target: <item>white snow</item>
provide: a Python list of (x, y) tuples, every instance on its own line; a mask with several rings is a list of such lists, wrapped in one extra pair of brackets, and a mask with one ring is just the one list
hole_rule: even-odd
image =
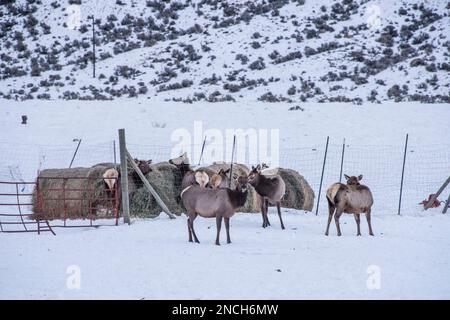
[[(149, 220), (134, 220), (131, 226), (70, 229), (55, 228), (56, 234), (0, 234), (0, 298), (49, 299), (107, 298), (148, 299), (162, 298), (205, 299), (263, 299), (310, 299), (314, 298), (337, 299), (359, 298), (364, 299), (450, 299), (449, 215), (441, 215), (442, 207), (423, 212), (417, 203), (441, 186), (450, 161), (448, 144), (450, 111), (449, 105), (391, 104), (358, 106), (342, 104), (302, 104), (306, 111), (288, 111), (289, 104), (180, 104), (136, 99), (107, 102), (55, 101), (0, 102), (0, 180), (11, 180), (12, 167), (27, 181), (32, 181), (39, 168), (68, 166), (75, 146), (73, 138), (83, 139), (75, 165), (89, 165), (112, 160), (112, 140), (117, 138), (117, 128), (126, 128), (129, 149), (137, 156), (161, 161), (166, 159), (174, 143), (170, 140), (172, 131), (183, 127), (192, 131), (194, 121), (202, 120), (205, 128), (279, 128), (281, 166), (294, 168), (307, 178), (317, 195), (325, 138), (330, 135), (332, 141), (318, 217), (311, 213), (282, 210), (287, 230), (281, 231), (275, 209), (270, 209), (271, 228), (263, 229), (260, 214), (238, 213), (231, 221), (232, 244), (227, 245), (222, 227), (222, 247), (214, 246), (215, 220), (197, 219), (194, 224), (201, 245), (189, 243), (185, 215), (170, 221), (165, 215)], [(327, 218), (326, 200), (323, 194), (327, 186), (338, 179), (340, 148), (344, 136), (348, 145), (345, 173), (365, 175), (363, 179), (373, 190), (375, 201), (372, 221), (376, 237), (368, 236), (366, 220), (361, 220), (363, 237), (356, 237), (356, 225), (351, 214), (341, 218), (343, 236), (339, 238), (333, 222), (329, 238), (324, 236)], [(396, 215), (404, 136), (410, 134), (410, 151), (407, 164), (402, 216)], [(72, 265), (80, 266), (81, 274), (81, 290), (67, 289), (67, 268)], [(373, 270), (380, 270), (380, 289), (369, 289), (372, 277)], [(28, 114), (28, 125), (20, 125), (21, 114)]]
[[(57, 235), (1, 234), (0, 295), (1, 299), (89, 299), (94, 298), (157, 299), (356, 299), (448, 299), (450, 295), (450, 255), (448, 255), (450, 219), (440, 214), (423, 217), (373, 216), (375, 237), (368, 236), (367, 226), (362, 219), (362, 237), (356, 237), (356, 228), (353, 216), (347, 215), (341, 219), (343, 236), (338, 238), (333, 224), (329, 238), (323, 235), (327, 219), (325, 215), (315, 216), (311, 213), (283, 212), (287, 230), (281, 231), (276, 213), (270, 208), (271, 228), (262, 229), (260, 214), (238, 214), (231, 219), (231, 244), (226, 244), (225, 233), (222, 229), (221, 247), (215, 246), (215, 219), (197, 219), (194, 226), (201, 244), (188, 243), (185, 216), (171, 221), (165, 216), (149, 221), (135, 221), (131, 226), (125, 225), (95, 229), (70, 230), (56, 229)], [(65, 284), (70, 275), (66, 273), (68, 266), (77, 265), (81, 272), (81, 289), (68, 289)], [(380, 289), (371, 289), (367, 286), (373, 266), (380, 267)]]

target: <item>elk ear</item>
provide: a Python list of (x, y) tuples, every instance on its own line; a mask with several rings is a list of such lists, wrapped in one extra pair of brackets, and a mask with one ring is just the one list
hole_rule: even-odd
[(224, 171), (222, 172), (225, 174), (229, 173), (230, 172), (230, 168)]
[(344, 174), (344, 176), (347, 180), (351, 178), (347, 175), (345, 174)]
[(260, 164), (259, 163), (256, 167), (256, 171), (257, 169), (259, 171), (261, 168)]
[(134, 162), (137, 163), (139, 163), (139, 160), (136, 158), (134, 158)]
[(359, 181), (362, 180), (363, 176), (362, 174), (358, 176), (358, 179)]
[(151, 158), (150, 160), (147, 161), (148, 164), (151, 164), (152, 162)]

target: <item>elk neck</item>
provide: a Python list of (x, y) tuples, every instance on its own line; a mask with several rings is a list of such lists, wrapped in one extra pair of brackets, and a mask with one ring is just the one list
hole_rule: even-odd
[(245, 203), (247, 198), (248, 193), (248, 189), (245, 191), (239, 190), (236, 188), (235, 190), (227, 189), (229, 198), (232, 205), (234, 209), (244, 206)]

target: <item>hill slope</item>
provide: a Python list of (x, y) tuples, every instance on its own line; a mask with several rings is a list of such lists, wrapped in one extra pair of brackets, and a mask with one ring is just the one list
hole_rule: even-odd
[[(449, 102), (450, 6), (446, 1), (396, 1), (380, 0), (375, 3), (363, 0), (324, 1), (284, 0), (254, 1), (180, 0), (174, 1), (152, 0), (145, 1), (71, 0), (44, 1), (40, 0), (16, 1), (13, 5), (4, 0), (0, 6), (0, 99), (107, 99), (142, 96), (188, 102), (201, 100), (215, 101), (308, 101), (312, 102), (345, 101), (361, 102), (400, 101)], [(92, 70), (92, 23), (91, 14), (95, 14), (96, 79)]]

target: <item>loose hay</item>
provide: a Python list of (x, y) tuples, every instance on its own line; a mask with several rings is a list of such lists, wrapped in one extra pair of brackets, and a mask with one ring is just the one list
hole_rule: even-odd
[[(176, 166), (166, 162), (159, 163), (150, 165), (152, 171), (147, 174), (146, 177), (149, 182), (167, 206), (171, 212), (178, 215), (184, 212), (181, 202), (180, 193), (181, 195), (181, 186), (182, 178), (179, 170)], [(140, 217), (150, 217), (158, 215), (162, 210), (154, 198), (145, 187), (143, 188), (139, 188), (131, 199), (130, 204), (130, 208), (131, 214)]]

